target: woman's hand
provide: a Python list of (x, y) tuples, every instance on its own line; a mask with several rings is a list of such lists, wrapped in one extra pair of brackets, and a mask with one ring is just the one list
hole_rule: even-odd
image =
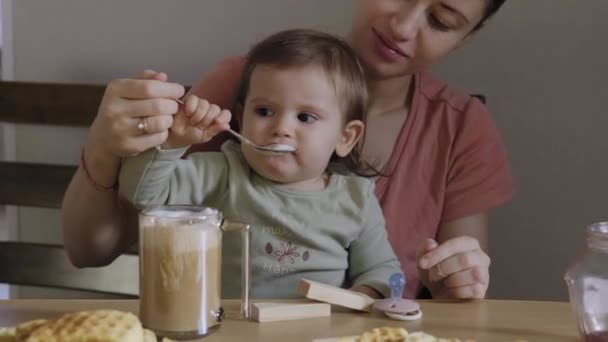
[(183, 96), (185, 91), (184, 87), (178, 84), (167, 82), (168, 75), (151, 70), (146, 70), (134, 78), (120, 79), (114, 80), (109, 83), (104, 94), (97, 116), (91, 127), (86, 148), (88, 154), (101, 154), (106, 157), (122, 157), (136, 154), (155, 146), (160, 145), (167, 139), (169, 127), (173, 124), (173, 116), (178, 110), (178, 104), (175, 100)]
[(433, 239), (426, 239), (419, 248), (417, 255), (417, 262), (422, 282), (430, 291), (433, 298), (466, 299), (475, 299), (484, 298), (489, 284), (489, 272), (490, 258), (481, 248), (477, 239), (469, 236), (458, 236), (439, 244)]
[(162, 146), (167, 149), (172, 148), (184, 147), (194, 144), (207, 142), (220, 132), (230, 128), (231, 113), (227, 110), (223, 110), (218, 106), (198, 97), (194, 95), (188, 95), (184, 100), (182, 105), (174, 118), (173, 124), (170, 129), (168, 138)]

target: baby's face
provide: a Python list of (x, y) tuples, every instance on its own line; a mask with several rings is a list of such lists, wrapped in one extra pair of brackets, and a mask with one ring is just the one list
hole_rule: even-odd
[(243, 110), (242, 123), (242, 134), (258, 145), (283, 144), (292, 146), (296, 151), (289, 153), (275, 154), (259, 153), (246, 144), (241, 145), (247, 161), (256, 172), (266, 178), (279, 183), (307, 183), (319, 180), (324, 173), (332, 155), (343, 136), (344, 120), (343, 106), (338, 98), (336, 90), (328, 75), (321, 67), (309, 66), (281, 69), (262, 65), (256, 67), (251, 77), (249, 91)]

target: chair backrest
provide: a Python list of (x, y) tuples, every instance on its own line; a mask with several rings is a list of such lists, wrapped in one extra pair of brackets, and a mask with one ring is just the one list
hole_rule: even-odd
[(121, 256), (108, 266), (100, 268), (89, 268), (79, 269), (73, 266), (68, 259), (62, 246), (19, 242), (0, 242), (0, 283), (78, 290), (116, 295), (120, 297), (135, 297), (138, 293), (138, 256), (125, 254)]
[[(84, 269), (78, 269), (72, 266), (62, 246), (19, 242), (0, 242), (0, 283), (40, 286), (71, 289), (113, 294), (134, 296), (138, 294), (138, 255), (123, 255), (107, 267)], [(56, 126), (89, 127), (96, 114), (106, 86), (100, 85), (66, 84), (31, 82), (0, 82), (0, 122), (26, 124)], [(76, 166), (71, 166), (48, 163), (32, 163), (9, 161), (0, 161), (0, 205), (9, 205), (56, 209), (60, 208), (63, 195), (71, 178), (76, 170)]]
[[(23, 82), (0, 82), (0, 122), (39, 125), (88, 127), (94, 119), (104, 91), (104, 85), (89, 85)], [(60, 208), (62, 197), (72, 176), (76, 172), (76, 167), (65, 165), (0, 161), (0, 205), (14, 205), (47, 208)]]

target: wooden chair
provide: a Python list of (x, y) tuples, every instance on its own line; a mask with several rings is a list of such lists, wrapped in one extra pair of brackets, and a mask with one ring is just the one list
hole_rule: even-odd
[[(136, 296), (138, 292), (138, 255), (123, 255), (109, 266), (100, 268), (78, 269), (71, 265), (62, 246), (20, 242), (0, 242), (0, 283), (40, 286), (80, 290), (124, 296)], [(88, 127), (94, 118), (105, 88), (101, 85), (60, 84), (27, 82), (0, 82), (0, 122), (23, 124)], [(0, 161), (0, 205), (9, 205), (56, 209), (60, 208), (63, 195), (71, 178), (76, 170), (76, 166), (8, 161)]]
[[(0, 82), (0, 122), (22, 124), (85, 127), (89, 127), (95, 116), (105, 87), (96, 85), (57, 84), (24, 82)], [(75, 166), (51, 164), (0, 161), (0, 205), (14, 205), (56, 209), (60, 207), (64, 192), (71, 178), (76, 170)]]
[(76, 268), (70, 263), (62, 246), (21, 242), (0, 242), (0, 283), (31, 286), (48, 287), (115, 295), (117, 297), (135, 297), (138, 293), (138, 255), (122, 255), (110, 265), (105, 267), (80, 269)]

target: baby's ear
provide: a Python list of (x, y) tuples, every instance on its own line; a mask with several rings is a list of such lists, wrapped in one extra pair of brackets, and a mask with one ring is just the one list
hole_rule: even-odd
[(336, 147), (335, 151), (338, 156), (343, 158), (347, 156), (352, 150), (356, 145), (359, 140), (363, 137), (365, 126), (363, 122), (359, 120), (352, 120), (346, 124), (342, 132), (342, 135)]

